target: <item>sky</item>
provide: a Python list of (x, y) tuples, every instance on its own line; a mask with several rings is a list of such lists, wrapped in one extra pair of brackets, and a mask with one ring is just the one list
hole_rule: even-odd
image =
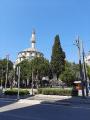
[(43, 53), (45, 58), (49, 60), (51, 59), (52, 49), (52, 47), (54, 43), (54, 37), (59, 33), (61, 45), (66, 54), (66, 59), (71, 62), (78, 62), (78, 51), (77, 46), (73, 45), (79, 34), (80, 39), (83, 40), (85, 52), (87, 54), (90, 49), (90, 0), (0, 0), (0, 59), (1, 59), (5, 58), (8, 53), (10, 58), (13, 62), (16, 60), (18, 52), (19, 52), (29, 47), (30, 47), (30, 41), (32, 30), (35, 29), (36, 33), (36, 45), (37, 49)]

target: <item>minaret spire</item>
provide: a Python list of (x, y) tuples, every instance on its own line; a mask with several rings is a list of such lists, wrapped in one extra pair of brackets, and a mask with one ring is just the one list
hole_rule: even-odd
[(32, 50), (33, 49), (35, 49), (36, 38), (35, 31), (34, 29), (32, 32), (31, 43)]

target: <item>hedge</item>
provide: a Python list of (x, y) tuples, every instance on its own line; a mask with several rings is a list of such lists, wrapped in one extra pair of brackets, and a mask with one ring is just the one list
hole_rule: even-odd
[[(11, 89), (13, 90), (8, 90), (3, 93), (6, 95), (17, 95), (18, 94), (18, 90), (16, 89)], [(27, 90), (21, 90), (20, 88), (19, 94), (23, 96), (24, 95), (28, 95), (29, 93), (29, 91)]]
[(72, 89), (67, 89), (53, 88), (39, 88), (38, 90), (38, 94), (51, 95), (56, 95), (69, 96), (78, 96), (78, 91), (74, 91), (74, 93)]

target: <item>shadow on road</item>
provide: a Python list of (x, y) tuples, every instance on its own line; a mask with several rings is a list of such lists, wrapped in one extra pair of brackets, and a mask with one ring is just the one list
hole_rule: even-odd
[[(3, 117), (3, 120), (12, 120), (12, 119), (15, 120), (77, 120), (75, 119), (84, 120), (89, 120), (90, 118), (90, 109), (79, 108), (65, 105), (64, 106), (62, 105), (48, 104), (44, 104), (46, 103), (44, 100), (43, 102), (39, 103), (41, 104), (31, 105), (27, 103), (26, 105), (28, 105), (21, 108), (15, 108), (15, 109), (2, 112), (0, 112), (0, 120), (2, 120), (1, 118)], [(70, 101), (69, 102), (74, 99), (78, 99), (74, 97), (69, 99), (68, 99), (67, 101), (67, 99), (65, 100), (60, 100), (60, 101), (58, 100), (53, 103), (61, 102), (59, 103), (63, 102), (66, 103), (66, 102), (68, 103), (68, 100), (69, 100)], [(22, 105), (25, 103), (19, 103), (16, 105)], [(83, 99), (79, 97), (78, 101), (79, 100), (81, 100)]]
[(73, 104), (90, 104), (90, 96), (88, 97), (83, 98), (80, 96), (76, 97), (67, 98), (58, 100), (50, 100), (52, 101), (47, 100), (42, 102), (44, 104), (45, 103), (58, 104), (66, 104), (64, 105), (68, 104), (66, 105)]

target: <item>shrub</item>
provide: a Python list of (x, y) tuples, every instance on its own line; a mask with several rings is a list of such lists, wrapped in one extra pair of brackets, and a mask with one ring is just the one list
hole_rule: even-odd
[[(53, 88), (39, 88), (38, 91), (39, 94), (50, 95), (58, 95), (71, 96), (72, 94), (72, 89), (67, 89)], [(73, 95), (74, 97), (74, 94)]]
[[(8, 90), (3, 93), (6, 95), (17, 95), (18, 94), (18, 90), (16, 89), (11, 89), (13, 90)], [(29, 91), (27, 90), (21, 90), (20, 88), (19, 94), (22, 95), (28, 95), (29, 93)]]

